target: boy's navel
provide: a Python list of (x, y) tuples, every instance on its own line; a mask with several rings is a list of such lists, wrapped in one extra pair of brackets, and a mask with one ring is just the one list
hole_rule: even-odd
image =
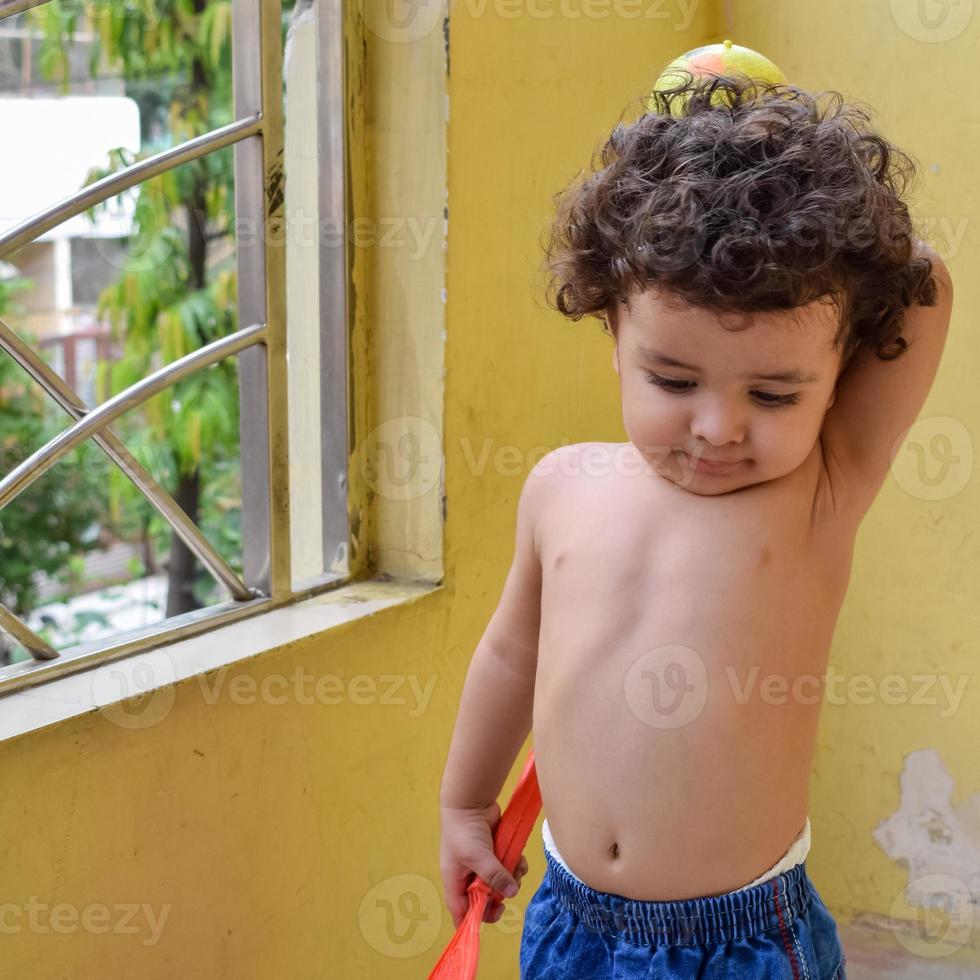
[(616, 858), (619, 856), (619, 852), (618, 843), (613, 842), (609, 849), (609, 853), (612, 858)]

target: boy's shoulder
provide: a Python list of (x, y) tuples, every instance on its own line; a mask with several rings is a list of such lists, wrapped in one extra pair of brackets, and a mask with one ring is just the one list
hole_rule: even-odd
[(579, 443), (559, 446), (547, 452), (532, 466), (525, 479), (521, 493), (521, 506), (536, 514), (550, 503), (554, 503), (556, 495), (574, 470), (583, 448), (594, 443)]
[(563, 469), (567, 474), (569, 462), (580, 460), (587, 456), (595, 459), (612, 458), (625, 447), (629, 447), (629, 443), (619, 443), (592, 441), (564, 445), (557, 447), (544, 455), (532, 468), (532, 472), (544, 473)]
[(554, 449), (542, 456), (529, 472), (527, 482), (551, 486), (554, 490), (560, 485), (578, 477), (587, 476), (598, 476), (610, 471), (614, 465), (617, 453), (627, 444), (601, 442), (584, 442), (563, 445)]
[(537, 461), (528, 473), (521, 494), (527, 508), (538, 515), (547, 508), (556, 509), (560, 501), (570, 501), (570, 493), (578, 493), (571, 506), (575, 507), (582, 503), (581, 492), (587, 489), (590, 496), (610, 483), (608, 479), (627, 467), (620, 458), (631, 443), (584, 442), (563, 445), (548, 452)]

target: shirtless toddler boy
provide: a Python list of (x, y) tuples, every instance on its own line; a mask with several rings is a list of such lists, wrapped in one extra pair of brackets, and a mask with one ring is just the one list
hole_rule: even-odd
[[(441, 866), (448, 906), (457, 925), (466, 911), (466, 887), (476, 873), (503, 897), (527, 871), (525, 858), (512, 878), (492, 853), (498, 794), (530, 730), (544, 811), (545, 876), (526, 909), (520, 954), (521, 978), (756, 977), (819, 980), (843, 978), (845, 957), (833, 919), (805, 871), (809, 846), (808, 787), (829, 648), (848, 583), (855, 534), (933, 383), (948, 330), (953, 288), (941, 257), (917, 239), (901, 195), (913, 167), (909, 158), (874, 133), (864, 112), (837, 100), (829, 106), (793, 86), (768, 86), (759, 94), (737, 79), (700, 78), (661, 94), (660, 111), (617, 127), (602, 150), (601, 166), (561, 198), (547, 251), (556, 307), (568, 317), (599, 316), (611, 336), (627, 443), (580, 443), (549, 452), (528, 474), (518, 503), (515, 556), (501, 598), (469, 666), (441, 789)], [(680, 117), (667, 111), (679, 92), (688, 102)], [(729, 106), (711, 106), (710, 94), (721, 86)], [(497, 921), (503, 905), (493, 902), (485, 921)]]

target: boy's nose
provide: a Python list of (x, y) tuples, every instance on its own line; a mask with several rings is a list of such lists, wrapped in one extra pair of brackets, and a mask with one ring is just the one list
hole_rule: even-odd
[(745, 421), (730, 410), (719, 407), (705, 409), (697, 413), (692, 420), (690, 430), (693, 438), (717, 449), (729, 444), (738, 445), (744, 441), (745, 433)]

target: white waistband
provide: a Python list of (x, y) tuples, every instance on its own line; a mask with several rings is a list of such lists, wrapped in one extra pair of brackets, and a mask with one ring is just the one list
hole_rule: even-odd
[(571, 870), (559, 853), (551, 833), (547, 818), (546, 816), (542, 825), (542, 836), (545, 848), (550, 852), (557, 862), (578, 880), (581, 881)]
[[(811, 844), (811, 823), (807, 815), (803, 829), (784, 855), (767, 871), (746, 885), (736, 889), (738, 891), (753, 887), (781, 874), (804, 861), (809, 852)], [(583, 881), (573, 873), (559, 853), (551, 833), (546, 816), (542, 825), (542, 836), (545, 847), (562, 867), (578, 881)]]

